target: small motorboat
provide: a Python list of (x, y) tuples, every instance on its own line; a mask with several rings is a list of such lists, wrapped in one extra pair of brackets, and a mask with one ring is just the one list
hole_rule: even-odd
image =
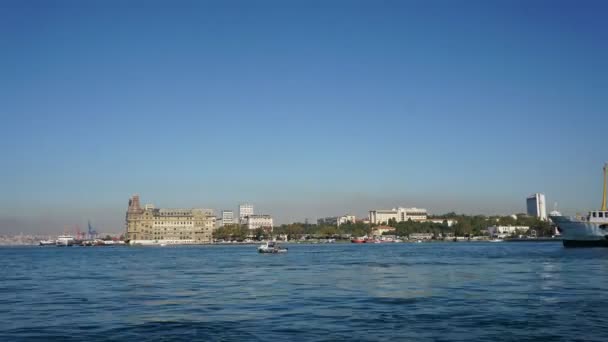
[(264, 244), (260, 245), (258, 248), (258, 252), (261, 253), (269, 253), (273, 254), (280, 253), (285, 253), (289, 250), (286, 248), (284, 248), (272, 241), (269, 241)]
[(355, 237), (351, 239), (351, 243), (367, 243), (369, 239), (367, 236), (362, 236), (364, 237)]

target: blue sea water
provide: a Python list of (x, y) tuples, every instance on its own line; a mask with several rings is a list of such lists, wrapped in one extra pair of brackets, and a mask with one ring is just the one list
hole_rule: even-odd
[(173, 341), (266, 341), (270, 340), (309, 341), (355, 340), (366, 341), (608, 341), (608, 249), (565, 249), (558, 243), (441, 243), (358, 245), (352, 244), (290, 245), (288, 254), (269, 255), (257, 254), (255, 246), (125, 247), (0, 247), (0, 341), (115, 341), (120, 340)]

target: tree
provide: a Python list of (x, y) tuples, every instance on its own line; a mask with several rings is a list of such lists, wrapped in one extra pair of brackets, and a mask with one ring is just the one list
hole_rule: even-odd
[(264, 229), (262, 228), (258, 228), (253, 231), (253, 235), (256, 240), (260, 240), (264, 237), (266, 233)]
[(244, 226), (237, 224), (234, 225), (227, 225), (219, 228), (213, 231), (212, 235), (214, 239), (218, 240), (222, 239), (223, 240), (234, 240), (241, 241), (247, 238), (249, 234), (249, 230)]
[(338, 230), (337, 227), (333, 226), (323, 226), (319, 231), (319, 236), (325, 237), (327, 238), (332, 237), (338, 234)]
[(458, 223), (454, 225), (454, 232), (455, 236), (463, 236), (470, 235), (472, 232), (472, 226), (470, 220), (468, 219), (461, 218), (461, 219)]

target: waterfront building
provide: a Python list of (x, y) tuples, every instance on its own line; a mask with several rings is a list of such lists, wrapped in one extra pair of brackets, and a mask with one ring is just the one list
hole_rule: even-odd
[(346, 214), (348, 215), (344, 215), (337, 218), (336, 223), (336, 224), (338, 227), (343, 224), (350, 223), (355, 223), (356, 221), (356, 217), (353, 215)]
[(208, 243), (212, 241), (212, 233), (215, 227), (216, 218), (212, 209), (197, 208), (191, 209), (176, 209), (156, 208), (152, 205), (147, 205), (143, 208), (141, 207), (138, 195), (133, 195), (129, 201), (128, 209), (126, 215), (126, 238), (133, 243), (148, 241), (152, 241), (160, 243), (181, 244), (185, 244)]
[(494, 225), (496, 226), (491, 226), (487, 228), (488, 233), (490, 236), (502, 238), (518, 233), (521, 234), (527, 233), (529, 230), (529, 226), (504, 226)]
[(402, 222), (410, 220), (418, 222), (427, 220), (427, 210), (420, 208), (404, 208), (400, 207), (398, 208), (394, 208), (390, 210), (373, 210), (369, 212), (369, 219), (371, 224), (379, 224), (388, 223), (392, 219), (398, 222)]
[(270, 229), (272, 232), (273, 224), (273, 218), (269, 215), (248, 215), (246, 218), (246, 222), (248, 229), (252, 230), (255, 229), (261, 228)]
[(389, 232), (395, 232), (396, 228), (388, 226), (377, 226), (372, 229), (371, 235), (374, 236), (379, 236)]
[(252, 215), (254, 215), (254, 206), (251, 204), (244, 203), (246, 204), (240, 204), (239, 207), (239, 220), (242, 224), (246, 223), (246, 217)]
[(537, 217), (544, 221), (547, 220), (546, 208), (545, 201), (545, 195), (542, 193), (536, 193), (527, 197), (526, 202), (527, 210), (527, 214), (530, 216)]
[(443, 224), (446, 223), (448, 227), (451, 227), (457, 223), (457, 221), (453, 219), (427, 219), (425, 220), (420, 221), (423, 222), (427, 222)]
[(387, 223), (391, 220), (393, 220), (397, 221), (398, 215), (398, 214), (396, 209), (386, 210), (378, 209), (380, 210), (373, 210), (369, 212), (369, 220), (371, 224), (378, 224)]
[(222, 226), (234, 224), (234, 212), (231, 210), (223, 210), (221, 220)]
[(412, 240), (430, 240), (433, 238), (433, 234), (429, 233), (413, 233), (409, 235), (409, 239)]
[(346, 214), (348, 215), (346, 215), (333, 217), (328, 217), (317, 219), (317, 224), (320, 225), (334, 225), (339, 227), (340, 225), (348, 223), (355, 223), (357, 218), (353, 215)]

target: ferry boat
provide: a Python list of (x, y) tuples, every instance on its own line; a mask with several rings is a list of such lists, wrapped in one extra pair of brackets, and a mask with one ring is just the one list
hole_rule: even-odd
[(73, 236), (69, 235), (61, 235), (60, 237), (59, 235), (56, 241), (56, 246), (62, 247), (67, 246), (71, 246), (74, 244), (75, 240), (75, 239)]
[(560, 212), (554, 211), (550, 213), (550, 218), (557, 226), (558, 231), (561, 233), (564, 247), (608, 247), (608, 212), (606, 202), (606, 193), (608, 164), (605, 164), (603, 169), (604, 175), (603, 199), (601, 209), (596, 211), (590, 211), (586, 216), (578, 217), (563, 216)]

